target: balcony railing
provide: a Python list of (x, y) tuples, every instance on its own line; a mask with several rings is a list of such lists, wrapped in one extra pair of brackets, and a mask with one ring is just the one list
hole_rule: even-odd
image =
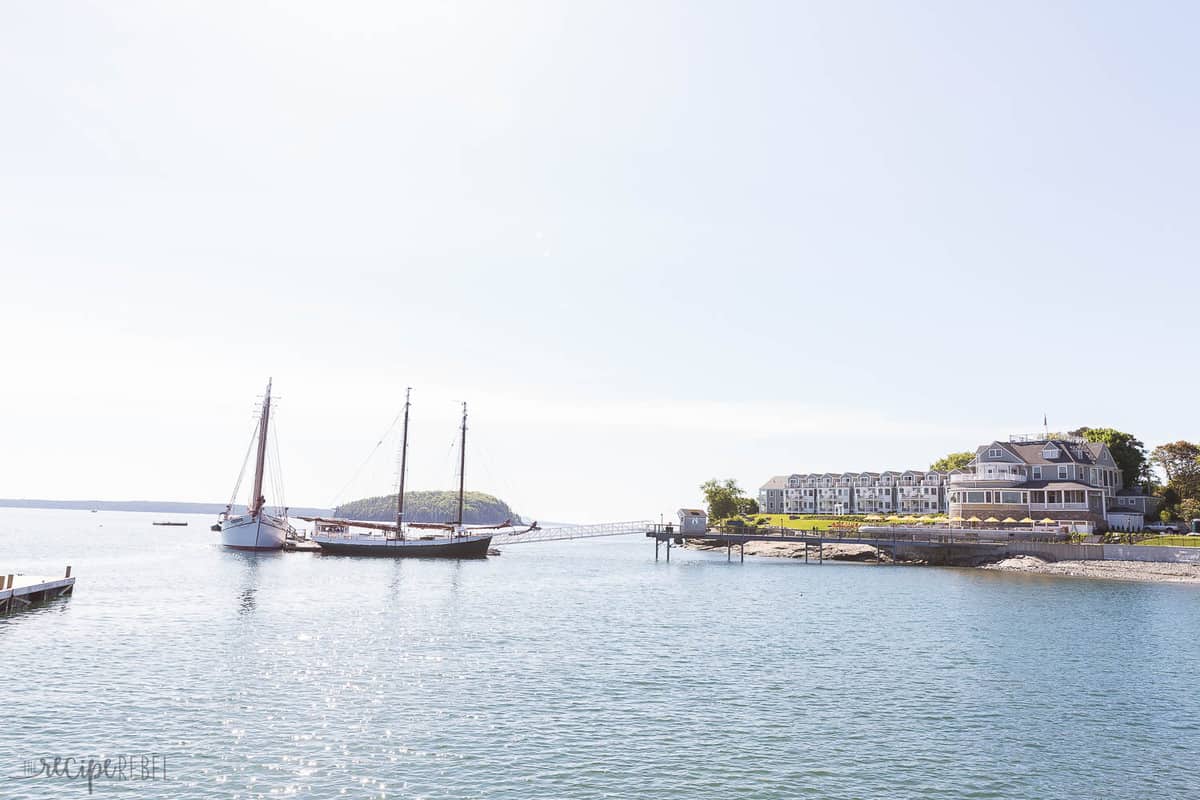
[(957, 484), (970, 483), (984, 481), (994, 481), (1023, 482), (1028, 480), (1028, 476), (1022, 472), (1000, 471), (989, 473), (969, 473), (955, 474), (950, 477), (950, 483)]
[(1073, 511), (1089, 511), (1089, 503), (1029, 503), (1028, 506), (1031, 510), (1035, 510), (1039, 511), (1046, 510)]

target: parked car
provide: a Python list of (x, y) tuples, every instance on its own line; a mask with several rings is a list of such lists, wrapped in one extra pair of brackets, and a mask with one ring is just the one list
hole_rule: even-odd
[(1146, 530), (1155, 532), (1166, 533), (1179, 533), (1182, 529), (1182, 525), (1179, 525), (1167, 523), (1154, 523), (1146, 526)]

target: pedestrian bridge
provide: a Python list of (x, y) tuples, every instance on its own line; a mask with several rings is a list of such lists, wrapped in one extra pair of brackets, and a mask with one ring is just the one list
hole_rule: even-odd
[(503, 546), (513, 544), (581, 539), (634, 534), (642, 534), (649, 530), (654, 523), (648, 519), (635, 521), (613, 522), (585, 525), (561, 526), (545, 528), (535, 528), (511, 532), (499, 533), (493, 537), (493, 546)]

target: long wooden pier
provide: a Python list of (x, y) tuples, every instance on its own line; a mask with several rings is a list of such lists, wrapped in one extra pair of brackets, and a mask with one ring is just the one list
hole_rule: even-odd
[(726, 545), (728, 560), (735, 546), (739, 551), (739, 560), (744, 561), (745, 543), (758, 541), (804, 545), (806, 562), (810, 559), (809, 550), (815, 547), (815, 561), (823, 562), (823, 547), (827, 544), (856, 544), (867, 545), (888, 553), (896, 560), (909, 560), (942, 565), (970, 565), (989, 562), (1012, 555), (1032, 555), (1053, 560), (1103, 558), (1090, 549), (1100, 550), (1101, 545), (1075, 545), (1033, 534), (1020, 535), (1001, 532), (964, 529), (871, 528), (863, 530), (831, 531), (804, 531), (780, 528), (733, 533), (724, 531), (681, 532), (676, 525), (654, 524), (647, 529), (645, 537), (655, 539), (655, 558), (659, 559), (661, 545), (666, 544), (666, 561), (670, 560), (672, 545), (682, 545), (686, 539)]
[(29, 607), (34, 603), (71, 594), (76, 580), (71, 574), (71, 567), (67, 565), (64, 577), (57, 578), (38, 577), (12, 574), (0, 575), (0, 614), (6, 614)]

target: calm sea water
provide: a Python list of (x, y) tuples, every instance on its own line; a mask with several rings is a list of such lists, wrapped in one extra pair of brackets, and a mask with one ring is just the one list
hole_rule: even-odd
[(1114, 583), (948, 569), (802, 563), (764, 558), (728, 565), (722, 555), (673, 551), (672, 563), (654, 562), (652, 543), (634, 538), (512, 546), (502, 556), (478, 562), (369, 560), (301, 554), (247, 555), (221, 551), (206, 518), (189, 516), (190, 528), (153, 528), (148, 514), (0, 510), (3, 571), (56, 574), (69, 562), (79, 579), (74, 597), (0, 620), (0, 651), (7, 669), (0, 695), (0, 798), (86, 797), (85, 781), (21, 777), (24, 761), (44, 757), (163, 753), (167, 760), (167, 781), (96, 780), (93, 796), (164, 798), (383, 797), (410, 798), (1184, 798), (1200, 794), (1200, 591), (1196, 587)]

